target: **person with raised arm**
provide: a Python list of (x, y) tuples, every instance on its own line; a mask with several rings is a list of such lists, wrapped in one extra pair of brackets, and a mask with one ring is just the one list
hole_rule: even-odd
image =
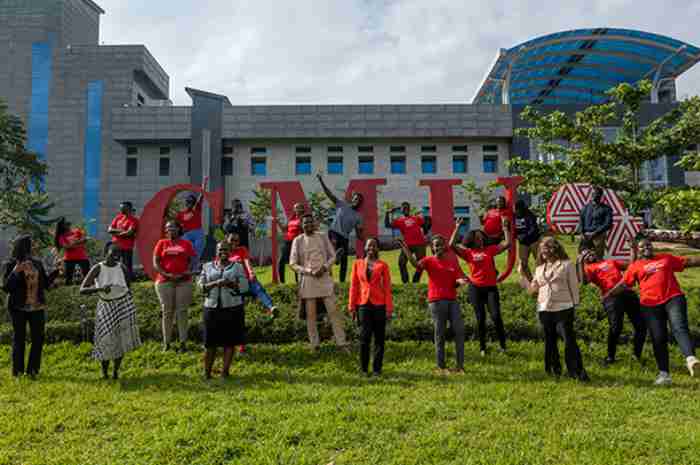
[[(293, 207), (293, 214), (289, 219), (286, 225), (276, 218), (273, 219), (285, 233), (284, 240), (281, 251), (281, 255), (278, 264), (278, 274), (280, 283), (285, 283), (285, 268), (289, 263), (291, 251), (291, 246), (294, 239), (303, 233), (301, 222), (302, 217), (305, 212), (305, 207), (303, 203), (296, 203)], [(295, 273), (295, 278), (298, 283), (298, 277)]]
[(495, 257), (510, 248), (511, 242), (511, 233), (509, 228), (504, 227), (504, 241), (497, 245), (486, 245), (486, 237), (484, 232), (480, 230), (473, 230), (469, 232), (463, 245), (458, 243), (459, 228), (467, 221), (462, 217), (457, 223), (450, 239), (450, 246), (461, 259), (468, 263), (470, 269), (469, 282), (469, 300), (474, 308), (477, 324), (477, 332), (479, 340), (481, 357), (486, 355), (486, 308), (488, 307), (499, 341), (501, 351), (506, 352), (506, 335), (501, 314), (500, 297), (497, 285), (497, 271), (495, 265)]
[[(427, 242), (424, 233), (424, 228), (430, 224), (429, 218), (425, 219), (420, 215), (411, 215), (411, 205), (407, 202), (403, 202), (400, 208), (395, 208), (385, 213), (385, 227), (389, 229), (397, 229), (401, 232), (403, 239), (411, 251), (418, 260), (422, 259), (426, 254), (426, 248)], [(402, 252), (398, 259), (398, 264), (401, 275), (401, 279), (404, 284), (409, 282), (409, 274), (407, 269), (408, 257)], [(422, 273), (416, 270), (412, 279), (412, 283), (419, 283)], [(391, 214), (400, 210), (403, 216), (402, 216), (391, 221)]]
[(312, 350), (318, 351), (320, 347), (320, 341), (317, 325), (317, 311), (320, 300), (325, 307), (330, 321), (337, 346), (345, 351), (349, 351), (341, 316), (336, 308), (336, 299), (331, 269), (336, 257), (335, 251), (329, 239), (316, 231), (316, 223), (312, 215), (307, 213), (303, 216), (302, 221), (303, 234), (294, 239), (290, 256), (290, 267), (300, 274), (299, 295), (304, 311), (310, 343)]
[(393, 308), (392, 286), (389, 266), (379, 258), (379, 241), (375, 238), (368, 238), (365, 243), (365, 258), (357, 260), (353, 263), (349, 296), (348, 308), (353, 317), (360, 325), (360, 365), (363, 375), (369, 375), (370, 348), (372, 336), (374, 339), (373, 376), (380, 376), (382, 371), (384, 353), (386, 322), (391, 319)]
[(637, 361), (641, 359), (644, 344), (646, 336), (646, 328), (640, 312), (640, 302), (637, 294), (624, 283), (623, 272), (628, 268), (628, 262), (619, 260), (608, 259), (598, 256), (593, 241), (583, 241), (579, 248), (579, 255), (577, 259), (577, 269), (579, 280), (582, 284), (593, 284), (598, 287), (603, 307), (608, 317), (609, 327), (607, 342), (607, 356), (603, 364), (608, 365), (615, 363), (618, 342), (623, 328), (623, 320), (626, 313), (634, 328), (634, 346), (633, 353)]
[(532, 295), (537, 295), (537, 307), (539, 319), (543, 328), (545, 340), (545, 371), (549, 374), (559, 377), (562, 369), (559, 356), (558, 341), (559, 335), (564, 340), (566, 365), (569, 377), (585, 382), (590, 380), (583, 366), (582, 357), (576, 338), (576, 333), (574, 328), (575, 308), (580, 302), (579, 283), (575, 264), (570, 261), (562, 245), (551, 236), (541, 240), (537, 258), (538, 265), (533, 276), (522, 275), (520, 284)]
[(206, 378), (210, 380), (218, 346), (224, 349), (222, 378), (228, 378), (235, 345), (245, 345), (245, 337), (246, 333), (245, 320), (244, 294), (248, 289), (248, 282), (243, 265), (240, 261), (231, 261), (229, 256), (231, 245), (227, 242), (220, 242), (217, 246), (215, 261), (204, 264), (199, 281), (204, 295), (203, 313), (205, 354), (204, 361), (204, 370)]
[(357, 192), (352, 192), (350, 203), (344, 201), (337, 198), (334, 194), (326, 185), (321, 174), (317, 174), (317, 178), (321, 185), (324, 192), (328, 198), (334, 204), (336, 209), (334, 218), (328, 232), (328, 236), (336, 251), (340, 262), (339, 278), (340, 282), (345, 282), (347, 272), (348, 260), (348, 255), (350, 251), (350, 243), (349, 239), (351, 234), (354, 230), (358, 239), (362, 241), (362, 217), (359, 212), (363, 199), (362, 195)]
[[(191, 261), (192, 271), (198, 271), (200, 266), (200, 259), (204, 249), (205, 243), (205, 237), (203, 229), (202, 213), (203, 207), (202, 201), (204, 197), (202, 193), (198, 194), (189, 193), (185, 200), (185, 209), (178, 212), (175, 219), (182, 227), (183, 231), (182, 238), (191, 242), (196, 254)], [(205, 177), (200, 188), (205, 192), (208, 179)]]
[(119, 262), (119, 250), (116, 244), (107, 245), (105, 260), (92, 267), (81, 284), (80, 293), (84, 295), (98, 294), (98, 301), (95, 316), (94, 344), (93, 357), (101, 362), (102, 373), (103, 379), (109, 379), (109, 361), (113, 362), (112, 378), (116, 380), (119, 376), (119, 371), (125, 354), (138, 348), (141, 343), (136, 317), (136, 308), (130, 290), (130, 283), (127, 270), (124, 264)]
[(687, 303), (686, 298), (674, 274), (688, 268), (700, 266), (700, 257), (696, 256), (683, 257), (667, 254), (656, 254), (651, 239), (643, 238), (633, 244), (631, 255), (632, 260), (624, 275), (624, 283), (629, 287), (639, 286), (641, 313), (651, 337), (656, 361), (659, 373), (655, 381), (656, 385), (666, 385), (672, 383), (669, 369), (668, 334), (668, 323), (670, 323), (674, 337), (685, 359), (687, 368), (692, 377), (700, 370), (700, 360), (696, 357), (693, 341), (689, 333)]
[(185, 352), (188, 333), (188, 308), (192, 302), (193, 296), (191, 262), (196, 253), (190, 241), (182, 239), (182, 230), (180, 224), (170, 220), (166, 225), (166, 238), (159, 240), (156, 245), (153, 254), (153, 268), (157, 274), (155, 288), (161, 305), (162, 315), (163, 349), (167, 351), (170, 347), (172, 335), (176, 319), (177, 323), (180, 345), (178, 351)]
[(482, 229), (486, 237), (485, 245), (487, 246), (501, 243), (504, 237), (503, 232), (506, 229), (510, 230), (510, 226), (513, 218), (513, 212), (508, 206), (505, 197), (499, 196), (491, 208), (480, 218)]
[(112, 235), (112, 242), (118, 246), (119, 256), (120, 262), (124, 264), (128, 271), (131, 280), (133, 276), (133, 253), (139, 224), (139, 220), (134, 214), (133, 204), (127, 200), (120, 203), (120, 212), (113, 220), (108, 229), (108, 233)]
[(71, 223), (61, 216), (56, 225), (54, 239), (54, 245), (58, 251), (64, 249), (64, 254), (63, 259), (65, 284), (68, 286), (72, 285), (76, 267), (79, 267), (83, 278), (87, 275), (90, 269), (90, 262), (86, 247), (87, 239), (84, 232), (79, 227), (72, 227)]
[(466, 285), (468, 282), (455, 257), (448, 254), (448, 242), (440, 235), (434, 235), (431, 240), (431, 248), (433, 255), (422, 258), (419, 262), (402, 239), (397, 242), (415, 268), (428, 273), (428, 301), (434, 324), (434, 338), (436, 349), (436, 357), (437, 371), (444, 373), (446, 368), (445, 357), (445, 342), (446, 330), (448, 320), (454, 333), (454, 338), (456, 354), (456, 366), (454, 370), (459, 373), (464, 373), (464, 323), (457, 297), (457, 288), (461, 285)]

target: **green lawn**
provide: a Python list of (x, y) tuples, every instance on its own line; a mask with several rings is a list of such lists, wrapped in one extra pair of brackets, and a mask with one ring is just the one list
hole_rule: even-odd
[(531, 343), (512, 344), (509, 355), (493, 354), (481, 360), (474, 342), (467, 345), (466, 375), (435, 376), (432, 343), (390, 343), (387, 348), (385, 374), (381, 379), (365, 379), (357, 375), (356, 356), (341, 355), (325, 345), (320, 355), (311, 355), (303, 345), (255, 346), (249, 358), (234, 362), (233, 379), (204, 381), (200, 374), (201, 353), (163, 354), (154, 342), (127, 356), (121, 381), (100, 381), (97, 364), (89, 358), (91, 345), (58, 344), (47, 347), (40, 380), (9, 379), (8, 347), (0, 348), (0, 464), (422, 464), (689, 464), (700, 463), (700, 403), (697, 396), (700, 380), (691, 379), (681, 368), (679, 354), (673, 349), (674, 386), (657, 389), (650, 384), (656, 372), (652, 359), (642, 367), (628, 360), (629, 346), (621, 348), (621, 363), (611, 368), (600, 368), (603, 346), (584, 347), (584, 359), (593, 380), (589, 385), (547, 378), (542, 371), (542, 345)]

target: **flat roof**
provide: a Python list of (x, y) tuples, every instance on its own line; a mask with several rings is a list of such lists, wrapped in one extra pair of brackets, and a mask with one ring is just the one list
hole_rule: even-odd
[(623, 82), (634, 83), (646, 78), (652, 79), (662, 62), (660, 77), (674, 79), (700, 61), (700, 48), (666, 36), (636, 30), (609, 28), (595, 28), (564, 31), (535, 38), (508, 49), (501, 49), (492, 65), (472, 99), (472, 103), (501, 103), (503, 82), (511, 68), (510, 104), (602, 103), (607, 100), (605, 91)]

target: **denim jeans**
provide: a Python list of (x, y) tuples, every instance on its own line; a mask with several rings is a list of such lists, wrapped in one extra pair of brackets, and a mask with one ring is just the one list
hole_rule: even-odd
[(608, 340), (608, 358), (615, 360), (617, 346), (623, 327), (623, 322), (624, 316), (626, 313), (634, 328), (634, 354), (637, 358), (641, 357), (646, 336), (646, 327), (641, 315), (639, 299), (634, 291), (628, 290), (607, 298), (603, 302), (603, 306), (606, 311), (609, 323)]
[(350, 243), (349, 239), (342, 236), (334, 231), (329, 231), (328, 234), (330, 240), (337, 252), (337, 261), (339, 264), (339, 282), (345, 282), (348, 265), (348, 256), (350, 252)]
[[(404, 284), (409, 282), (409, 274), (407, 265), (408, 263), (408, 258), (402, 250), (398, 259), (398, 264), (401, 276), (402, 281)], [(414, 254), (415, 258), (419, 261), (426, 256), (426, 245), (416, 245), (414, 246), (409, 246), (409, 250)], [(413, 275), (412, 280), (413, 283), (417, 283), (420, 282), (422, 271), (416, 270)]]
[(264, 288), (257, 279), (250, 281), (249, 286), (249, 291), (268, 311), (273, 307), (273, 303), (271, 298)]
[(641, 313), (651, 336), (657, 366), (660, 371), (669, 371), (668, 332), (668, 322), (670, 322), (674, 337), (681, 351), (685, 357), (691, 356), (695, 354), (692, 340), (689, 335), (687, 313), (687, 304), (685, 296), (681, 295), (673, 298), (661, 305), (652, 307), (641, 306)]
[(434, 336), (436, 349), (436, 361), (438, 368), (445, 368), (445, 341), (447, 322), (449, 321), (452, 329), (455, 335), (455, 344), (457, 368), (462, 370), (464, 366), (464, 324), (459, 304), (453, 300), (439, 300), (441, 301), (430, 302), (429, 307), (432, 314), (435, 330)]
[(200, 266), (200, 260), (204, 249), (205, 241), (204, 233), (202, 229), (195, 229), (197, 230), (192, 230), (185, 233), (182, 238), (191, 242), (197, 256), (192, 257), (191, 264), (191, 270), (195, 271), (199, 270)]
[(495, 327), (501, 348), (505, 349), (506, 345), (506, 336), (500, 308), (500, 298), (497, 286), (483, 287), (478, 287), (473, 284), (469, 286), (469, 295), (471, 304), (473, 305), (477, 322), (477, 333), (480, 345), (480, 350), (486, 350), (486, 308), (488, 307), (490, 315)]

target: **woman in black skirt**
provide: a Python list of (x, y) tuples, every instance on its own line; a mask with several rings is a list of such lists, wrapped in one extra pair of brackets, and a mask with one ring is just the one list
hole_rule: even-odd
[(238, 262), (229, 263), (230, 245), (225, 242), (220, 242), (217, 246), (217, 252), (215, 260), (203, 266), (200, 281), (203, 293), (205, 297), (203, 310), (205, 357), (204, 364), (206, 378), (210, 380), (213, 365), (218, 347), (224, 347), (224, 357), (222, 377), (228, 377), (235, 346), (245, 344), (245, 317), (243, 296), (248, 290), (248, 282), (243, 266)]

